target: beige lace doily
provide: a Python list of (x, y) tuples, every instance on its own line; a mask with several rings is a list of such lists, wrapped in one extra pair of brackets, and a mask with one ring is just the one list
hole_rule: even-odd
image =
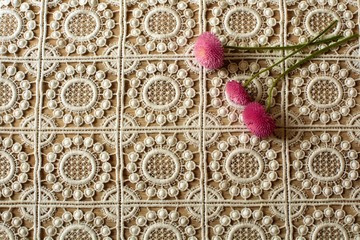
[[(91, 240), (127, 239), (166, 240), (204, 239), (219, 240), (334, 239), (341, 240), (360, 239), (360, 162), (360, 67), (359, 40), (350, 42), (309, 62), (291, 73), (279, 84), (274, 95), (272, 111), (278, 126), (275, 136), (268, 139), (258, 139), (250, 134), (242, 123), (241, 110), (227, 103), (224, 94), (225, 83), (231, 79), (244, 80), (287, 54), (283, 51), (253, 52), (228, 52), (223, 69), (207, 71), (196, 64), (192, 52), (194, 42), (201, 32), (212, 31), (225, 43), (241, 46), (287, 45), (305, 42), (336, 19), (340, 22), (328, 34), (350, 35), (359, 32), (359, 0), (226, 0), (0, 0), (0, 239)], [(257, 79), (251, 84), (251, 93), (257, 101), (264, 102), (273, 77), (310, 52), (304, 52)], [(315, 46), (308, 51), (313, 51), (323, 46)]]

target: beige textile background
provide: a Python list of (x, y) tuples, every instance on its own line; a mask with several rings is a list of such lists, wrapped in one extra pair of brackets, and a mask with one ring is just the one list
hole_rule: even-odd
[[(198, 35), (208, 30), (216, 33), (224, 43), (241, 46), (288, 45), (305, 42), (336, 19), (338, 23), (328, 34), (350, 35), (359, 32), (359, 0), (224, 0), (0, 0), (0, 239), (60, 239), (64, 240), (127, 239), (345, 239), (360, 239), (360, 181), (359, 177), (360, 125), (360, 71), (359, 40), (355, 40), (314, 59), (289, 74), (277, 87), (271, 112), (277, 120), (277, 133), (269, 139), (257, 139), (246, 130), (241, 119), (241, 109), (228, 104), (223, 93), (225, 83), (231, 79), (242, 81), (286, 55), (285, 51), (251, 52), (227, 52), (224, 68), (208, 72), (195, 63), (191, 49)], [(264, 103), (271, 80), (297, 60), (323, 46), (315, 46), (253, 81), (250, 90), (255, 100)]]

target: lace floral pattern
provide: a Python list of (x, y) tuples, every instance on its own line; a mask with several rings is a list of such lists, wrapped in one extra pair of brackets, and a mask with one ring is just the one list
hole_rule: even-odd
[(328, 61), (324, 61), (322, 62), (312, 62), (301, 68), (296, 72), (291, 75), (291, 103), (291, 107), (294, 111), (298, 112), (298, 116), (305, 122), (311, 124), (343, 124), (345, 118), (349, 118), (356, 113), (356, 109), (360, 106), (356, 100), (358, 93), (356, 86), (357, 73), (342, 67), (340, 65), (346, 66), (343, 62), (335, 63)]
[(199, 7), (196, 1), (172, 1), (153, 0), (149, 1), (127, 1), (128, 11), (130, 19), (126, 22), (129, 30), (129, 34), (126, 39), (130, 42), (143, 53), (184, 53), (185, 47), (194, 40), (194, 39), (199, 33), (198, 22), (194, 19), (198, 19), (199, 15)]
[(50, 8), (49, 16), (50, 18), (47, 24), (48, 35), (46, 39), (48, 43), (61, 52), (63, 56), (89, 54), (93, 55), (102, 54), (110, 47), (110, 43), (116, 42), (118, 38), (117, 30), (118, 32), (119, 24), (114, 20), (118, 18), (118, 11), (113, 11), (110, 5), (104, 2), (90, 1), (70, 1), (55, 5), (55, 8)]
[(4, 63), (0, 63), (0, 70), (1, 74), (0, 81), (1, 98), (0, 103), (0, 124), (3, 126), (7, 126), (9, 127), (21, 124), (21, 123), (27, 115), (32, 115), (34, 110), (33, 101), (35, 97), (34, 94), (35, 88), (35, 78), (29, 74), (23, 66), (19, 64)]
[(155, 125), (159, 126), (168, 125), (184, 125), (191, 115), (199, 111), (199, 102), (194, 101), (199, 94), (199, 76), (193, 73), (188, 73), (188, 68), (184, 67), (184, 62), (164, 62), (166, 61), (152, 62), (148, 61), (141, 63), (133, 73), (125, 75), (127, 89), (125, 95), (125, 112), (133, 119), (138, 121), (142, 126)]
[(92, 126), (99, 124), (100, 120), (110, 115), (115, 112), (114, 107), (115, 103), (114, 96), (116, 96), (116, 92), (117, 83), (114, 75), (107, 70), (95, 64), (87, 63), (78, 63), (76, 64), (61, 64), (58, 71), (54, 72), (46, 78), (46, 89), (43, 112), (47, 114), (60, 126), (74, 125), (79, 126), (85, 125)]
[(279, 20), (277, 19), (279, 15), (279, 8), (273, 2), (261, 1), (245, 1), (240, 5), (236, 4), (236, 1), (213, 1), (213, 4), (209, 4), (208, 9), (209, 17), (207, 25), (208, 30), (217, 34), (220, 36), (222, 42), (232, 46), (251, 45), (251, 46), (266, 45), (273, 43), (279, 42), (280, 39), (279, 34)]
[[(1, 0), (0, 8), (0, 239), (91, 240), (130, 239), (222, 240), (339, 239), (360, 239), (360, 127), (360, 40), (351, 41), (316, 58), (289, 73), (278, 85), (272, 97), (272, 114), (276, 120), (277, 128), (274, 136), (264, 139), (253, 137), (243, 125), (242, 109), (228, 101), (223, 89), (229, 80), (243, 81), (276, 62), (291, 51), (226, 51), (223, 68), (209, 71), (199, 66), (193, 56), (193, 45), (200, 34), (206, 31), (214, 32), (224, 44), (240, 46), (291, 45), (306, 42), (334, 20), (339, 22), (328, 32), (328, 37), (335, 34), (348, 35), (359, 33), (359, 1), (348, 0), (74, 0)], [(277, 67), (261, 74), (248, 88), (252, 98), (264, 104), (273, 80), (308, 52), (293, 56)], [(325, 46), (321, 44), (308, 49), (310, 53)]]
[(25, 51), (33, 46), (38, 44), (39, 38), (39, 14), (40, 8), (30, 5), (29, 2), (16, 1), (11, 4), (10, 5), (10, 1), (2, 1), (1, 5), (0, 14), (0, 56), (15, 56), (19, 57), (23, 55)]

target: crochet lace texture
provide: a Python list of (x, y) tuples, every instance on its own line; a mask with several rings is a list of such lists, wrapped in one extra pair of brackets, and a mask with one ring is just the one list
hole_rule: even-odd
[[(360, 60), (359, 39), (349, 42), (303, 65), (289, 74), (278, 85), (273, 95), (271, 113), (277, 121), (275, 136), (265, 139), (254, 138), (246, 129), (242, 121), (242, 109), (227, 101), (224, 91), (227, 80), (243, 81), (291, 52), (286, 51), (226, 52), (224, 66), (220, 69), (208, 71), (197, 64), (193, 55), (193, 45), (199, 35), (207, 30), (215, 33), (224, 44), (239, 46), (263, 46), (292, 45), (307, 42), (334, 21), (339, 21), (325, 36), (359, 34), (359, 2), (353, 0), (71, 0), (1, 0), (0, 5), (0, 240), (30, 239), (91, 240), (129, 239), (168, 240), (202, 239), (219, 240), (306, 240), (341, 240), (360, 239)], [(310, 48), (269, 72), (262, 74), (251, 83), (248, 90), (253, 100), (264, 103), (273, 79), (298, 60), (325, 46), (319, 45)]]

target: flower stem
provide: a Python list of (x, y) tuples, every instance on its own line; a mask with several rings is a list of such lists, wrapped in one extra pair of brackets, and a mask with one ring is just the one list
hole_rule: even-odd
[(326, 28), (315, 37), (306, 44), (294, 51), (292, 53), (278, 61), (274, 64), (261, 71), (254, 75), (245, 82), (244, 87), (247, 87), (252, 81), (254, 79), (261, 75), (263, 73), (269, 70), (283, 62), (287, 59), (299, 52), (306, 47), (313, 43), (319, 38), (323, 35), (337, 23), (337, 20), (335, 20)]
[(306, 46), (311, 45), (318, 45), (322, 43), (327, 43), (335, 41), (342, 37), (343, 36), (337, 35), (335, 36), (317, 41), (310, 44), (307, 43), (289, 46), (276, 46), (266, 47), (268, 46), (260, 47), (245, 47), (231, 46), (225, 45), (224, 48), (242, 50), (252, 51), (261, 50), (286, 50), (297, 49), (306, 45)]
[(267, 103), (266, 110), (269, 111), (271, 106), (271, 101), (273, 93), (273, 91), (279, 80), (281, 79), (287, 74), (306, 62), (321, 54), (326, 52), (330, 50), (335, 47), (339, 46), (342, 44), (355, 38), (357, 38), (360, 36), (357, 34), (355, 34), (348, 37), (342, 39), (337, 42), (332, 44), (317, 51), (301, 60), (296, 63), (285, 71), (279, 76), (276, 78), (272, 85), (270, 89), (269, 95), (267, 99)]

